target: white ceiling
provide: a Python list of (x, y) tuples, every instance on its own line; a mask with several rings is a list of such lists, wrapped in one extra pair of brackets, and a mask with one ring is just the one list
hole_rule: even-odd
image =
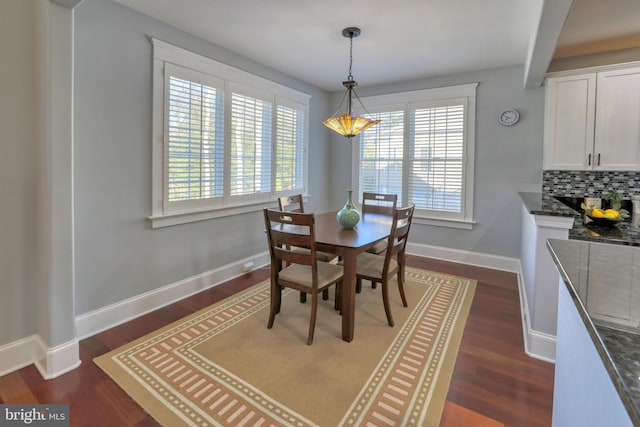
[[(526, 63), (530, 43), (538, 28), (543, 0), (316, 0), (113, 0), (231, 51), (330, 91), (341, 90), (348, 73), (349, 40), (341, 35), (342, 28), (356, 26), (362, 28), (362, 35), (354, 39), (353, 54), (353, 76), (361, 86), (366, 86), (510, 65)], [(562, 42), (571, 45), (594, 37), (601, 38), (612, 28), (627, 32), (640, 28), (640, 0), (574, 0), (574, 11), (582, 4), (580, 17)], [(623, 22), (603, 4), (613, 5), (622, 3)], [(593, 21), (587, 26), (581, 26), (584, 19)]]

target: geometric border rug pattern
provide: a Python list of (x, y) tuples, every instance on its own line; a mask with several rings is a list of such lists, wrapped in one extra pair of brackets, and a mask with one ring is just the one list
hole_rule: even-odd
[[(317, 426), (319, 421), (309, 419), (200, 353), (197, 346), (223, 333), (261, 310), (268, 310), (270, 290), (268, 280), (95, 359), (96, 363), (162, 425), (215, 426)], [(396, 325), (397, 334), (368, 378), (364, 379), (359, 392), (340, 422), (340, 426), (437, 426), (441, 416), (456, 356), (476, 285), (474, 280), (406, 267), (406, 283), (415, 282), (424, 286), (425, 291), (419, 301), (412, 301), (412, 311), (402, 326)]]

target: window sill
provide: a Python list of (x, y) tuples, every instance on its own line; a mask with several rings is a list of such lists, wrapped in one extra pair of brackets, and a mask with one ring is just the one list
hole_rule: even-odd
[[(278, 208), (277, 198), (272, 201), (262, 202), (244, 204), (240, 205), (214, 209), (206, 209), (199, 211), (180, 212), (149, 216), (148, 218), (151, 222), (152, 229), (194, 222), (231, 216), (241, 214), (261, 211), (265, 208)], [(311, 199), (311, 195), (303, 195), (303, 199), (306, 204)]]
[(443, 219), (430, 218), (426, 217), (420, 217), (414, 216), (413, 223), (419, 224), (436, 226), (463, 229), (472, 230), (475, 223), (477, 222), (473, 220), (469, 221), (465, 220)]
[(241, 214), (261, 211), (264, 207), (273, 208), (277, 208), (277, 201), (271, 202), (264, 202), (240, 205), (212, 210), (210, 209), (199, 211), (195, 211), (174, 213), (152, 216), (147, 217), (151, 222), (151, 227), (155, 229), (170, 226), (200, 221), (236, 215)]

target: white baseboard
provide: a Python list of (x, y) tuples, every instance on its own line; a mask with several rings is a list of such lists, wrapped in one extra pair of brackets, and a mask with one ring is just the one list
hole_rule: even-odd
[[(83, 339), (123, 323), (206, 289), (210, 288), (245, 273), (244, 268), (246, 264), (252, 263), (256, 266), (261, 266), (269, 263), (268, 253), (264, 252), (209, 271), (165, 286), (161, 288), (76, 317), (76, 323), (77, 339)], [(407, 253), (416, 255), (513, 272), (519, 272), (519, 260), (517, 259), (493, 255), (413, 243), (409, 243), (407, 247)]]
[(29, 365), (34, 364), (44, 379), (51, 379), (63, 374), (75, 368), (80, 365), (79, 352), (79, 344), (78, 340), (73, 340), (58, 346), (49, 349), (39, 335), (33, 335), (1, 347), (0, 348), (0, 376), (4, 375), (22, 368)]
[(524, 276), (521, 264), (519, 260), (518, 282), (522, 320), (523, 337), (524, 341), (525, 353), (531, 357), (551, 363), (555, 363), (556, 343), (556, 336), (552, 335), (532, 329), (530, 320), (528, 315), (529, 311), (527, 298), (527, 294), (525, 289)]
[(0, 377), (14, 371), (20, 369), (33, 363), (34, 361), (35, 336), (30, 336), (2, 346), (0, 346)]
[(556, 337), (539, 331), (533, 330), (527, 315), (528, 311), (527, 297), (523, 282), (524, 278), (520, 259), (493, 255), (413, 243), (407, 243), (407, 253), (414, 255), (471, 265), (516, 273), (517, 275), (521, 309), (524, 346), (525, 353), (531, 357), (555, 364), (555, 357)]
[(483, 253), (433, 246), (408, 242), (406, 250), (408, 254), (454, 262), (465, 264), (518, 273), (520, 262), (518, 258), (512, 258)]
[[(77, 367), (80, 363), (78, 346), (81, 339), (88, 337), (194, 294), (218, 285), (246, 273), (245, 268), (252, 262), (255, 268), (269, 264), (268, 252), (264, 252), (165, 286), (161, 288), (76, 317), (77, 339), (53, 348), (48, 348), (38, 335), (31, 336), (0, 347), (0, 376), (14, 371), (34, 363), (45, 380), (53, 378)], [(555, 337), (531, 330), (526, 317), (526, 294), (523, 287), (520, 259), (413, 243), (408, 243), (407, 250), (408, 254), (517, 273), (518, 278), (524, 334), (525, 352), (532, 357), (551, 362), (555, 359)]]
[(268, 253), (264, 252), (253, 256), (163, 287), (157, 290), (143, 294), (75, 318), (77, 335), (76, 339), (50, 349), (38, 335), (32, 335), (0, 347), (0, 376), (13, 372), (29, 365), (34, 364), (44, 379), (51, 379), (70, 371), (80, 365), (79, 352), (79, 340), (120, 324), (209, 288), (246, 273), (248, 267), (254, 269), (269, 263)]
[(34, 341), (34, 364), (42, 376), (45, 380), (54, 378), (72, 370), (79, 366), (81, 362), (79, 358), (79, 341), (75, 339), (68, 342), (49, 349), (39, 336), (35, 336)]
[(556, 344), (556, 336), (529, 329), (526, 333), (525, 342), (525, 353), (531, 357), (547, 362), (555, 364)]
[(264, 252), (226, 265), (219, 268), (202, 273), (165, 286), (156, 290), (142, 294), (76, 317), (76, 329), (78, 339), (82, 339), (118, 325), (207, 289), (246, 273), (246, 269), (252, 262), (254, 266), (261, 266), (269, 263), (269, 257), (268, 252)]

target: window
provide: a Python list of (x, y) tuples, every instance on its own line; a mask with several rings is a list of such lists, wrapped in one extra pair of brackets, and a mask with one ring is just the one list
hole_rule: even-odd
[(229, 152), (230, 160), (230, 196), (236, 196), (258, 194), (271, 194), (271, 127), (272, 105), (266, 101), (234, 93), (232, 97), (231, 108), (231, 131)]
[(224, 105), (224, 91), (220, 88), (216, 88), (214, 83), (195, 82), (186, 70), (184, 72), (168, 64), (166, 69), (169, 73), (168, 82), (167, 139), (167, 167), (166, 200), (167, 204), (177, 204), (181, 202), (222, 197), (223, 191), (224, 156), (224, 131), (223, 127)]
[(158, 227), (258, 210), (280, 196), (306, 192), (306, 179), (309, 96), (294, 90), (154, 39), (153, 181), (152, 227)]
[(369, 192), (397, 194), (402, 201), (404, 150), (404, 112), (400, 110), (373, 114), (371, 118), (380, 119), (380, 123), (366, 131), (361, 137), (360, 144), (359, 192), (361, 197), (363, 192)]
[(276, 145), (276, 173), (275, 188), (276, 192), (295, 191), (300, 188), (304, 188), (305, 145), (297, 142), (303, 139), (304, 129), (304, 114), (301, 110), (294, 107), (282, 105), (278, 105), (276, 115), (277, 119), (276, 130), (277, 128)]
[(355, 146), (354, 159), (359, 160), (355, 168), (359, 194), (366, 192), (394, 193), (399, 195), (399, 204), (406, 205), (412, 203), (416, 205), (416, 218), (418, 222), (464, 228), (470, 228), (473, 221), (473, 170), (476, 84), (364, 98), (363, 102), (371, 112), (368, 117), (383, 120), (380, 124), (364, 132)]

